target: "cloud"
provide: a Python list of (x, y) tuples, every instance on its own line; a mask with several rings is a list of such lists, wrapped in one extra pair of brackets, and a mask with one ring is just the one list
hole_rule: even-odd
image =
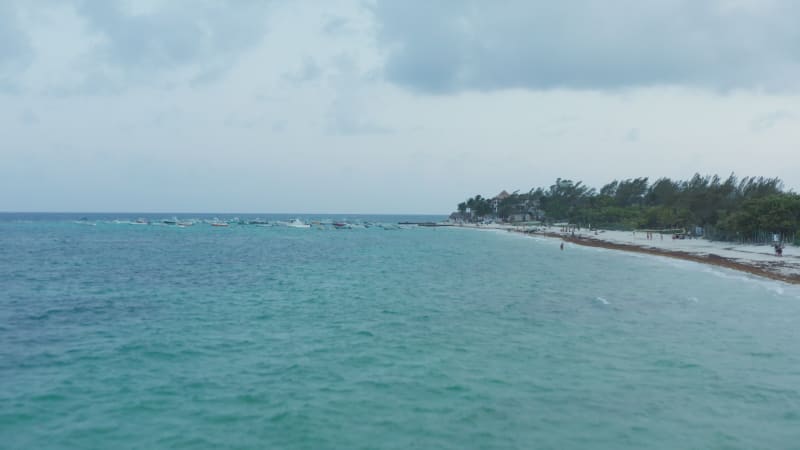
[(318, 80), (323, 73), (323, 69), (316, 62), (313, 58), (306, 58), (300, 68), (293, 72), (284, 73), (283, 78), (288, 81), (295, 83), (303, 83)]
[(796, 118), (795, 114), (791, 112), (783, 110), (778, 110), (763, 114), (758, 116), (751, 121), (751, 130), (758, 132), (762, 132), (774, 127), (780, 122), (792, 120)]
[(329, 115), (329, 123), (328, 132), (333, 135), (353, 136), (356, 135), (380, 135), (393, 133), (392, 129), (373, 122), (367, 118), (361, 117), (356, 117), (352, 115), (339, 113), (333, 113)]
[(477, 0), (455, 1), (408, 1), (378, 0), (370, 8), (377, 22), (379, 43), (387, 55), (383, 74), (390, 82), (413, 90), (430, 93), (448, 93), (469, 90), (492, 90), (518, 88), (545, 90), (558, 88), (604, 90), (646, 86), (677, 85), (725, 91), (739, 89), (794, 90), (800, 87), (800, 29), (795, 22), (800, 13), (800, 3), (793, 0), (736, 1), (722, 0), (700, 2), (685, 0), (662, 0), (651, 2), (628, 0), (609, 2), (582, 0), (566, 2), (533, 2), (526, 0), (510, 0), (498, 3)]
[(15, 75), (28, 66), (32, 58), (32, 49), (28, 36), (24, 34), (19, 23), (17, 7), (12, 3), (0, 2), (0, 91), (16, 91), (17, 85)]
[(341, 34), (346, 33), (349, 22), (347, 18), (336, 16), (330, 16), (326, 18), (322, 28), (324, 33), (330, 35), (337, 35)]
[(19, 114), (18, 118), (20, 123), (24, 125), (34, 125), (39, 124), (40, 120), (39, 116), (35, 112), (30, 109), (25, 109)]
[(357, 135), (376, 135), (391, 134), (395, 130), (377, 123), (370, 112), (371, 108), (374, 104), (374, 99), (370, 97), (375, 86), (369, 76), (359, 65), (359, 60), (346, 52), (333, 57), (329, 65), (331, 75), (328, 78), (328, 83), (335, 93), (335, 96), (328, 107), (327, 116), (327, 132), (332, 135), (352, 136)]
[(62, 2), (27, 2), (20, 0), (0, 1), (0, 89), (18, 85), (56, 95), (97, 94), (116, 93), (140, 85), (165, 87), (214, 81), (224, 76), (244, 53), (258, 45), (266, 34), (266, 24), (271, 5), (268, 1), (244, 0), (240, 1), (180, 0), (125, 1), (121, 0), (70, 0)]
[(346, 136), (359, 135), (374, 135), (391, 134), (394, 130), (378, 123), (372, 118), (366, 105), (368, 96), (357, 87), (340, 88), (338, 95), (331, 103), (327, 112), (327, 130), (329, 134)]
[(209, 74), (221, 74), (241, 53), (259, 42), (265, 32), (266, 2), (250, 1), (222, 2), (198, 1), (163, 1), (149, 11), (138, 13), (125, 8), (125, 3), (118, 1), (81, 1), (77, 9), (92, 31), (99, 34), (104, 38), (95, 55), (108, 64), (136, 74), (184, 69), (189, 71), (193, 80), (202, 79)]

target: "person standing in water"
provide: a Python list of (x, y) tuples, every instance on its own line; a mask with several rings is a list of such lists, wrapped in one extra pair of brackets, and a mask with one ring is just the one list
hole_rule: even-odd
[(562, 241), (560, 245), (560, 250), (562, 250), (563, 252), (564, 248), (564, 244)]

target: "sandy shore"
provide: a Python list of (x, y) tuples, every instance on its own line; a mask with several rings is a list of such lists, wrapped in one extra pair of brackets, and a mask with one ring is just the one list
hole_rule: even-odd
[(669, 235), (662, 236), (655, 233), (650, 240), (644, 232), (601, 231), (596, 232), (585, 230), (567, 233), (555, 227), (525, 228), (506, 225), (490, 225), (484, 226), (462, 225), (469, 228), (499, 229), (560, 239), (572, 244), (670, 257), (723, 267), (793, 284), (800, 284), (800, 249), (793, 246), (784, 247), (783, 256), (776, 256), (773, 247), (766, 245), (744, 245), (728, 242), (710, 241), (703, 239), (674, 239)]

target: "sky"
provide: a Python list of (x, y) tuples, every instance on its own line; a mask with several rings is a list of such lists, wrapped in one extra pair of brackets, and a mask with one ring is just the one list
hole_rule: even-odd
[(337, 0), (304, 1), (232, 0), (0, 0), (0, 211), (169, 212), (448, 213), (469, 196), (550, 186), (557, 177), (582, 181), (598, 188), (611, 180), (644, 176), (686, 179), (696, 174), (781, 177), (789, 189), (800, 191), (800, 2), (793, 0), (574, 0), (562, 2), (523, 0)]

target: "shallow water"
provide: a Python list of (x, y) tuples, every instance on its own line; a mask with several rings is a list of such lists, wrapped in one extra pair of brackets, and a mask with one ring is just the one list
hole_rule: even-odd
[(305, 230), (240, 226), (218, 229), (200, 224), (186, 228), (99, 223), (88, 227), (60, 217), (6, 218), (0, 217), (0, 431), (4, 448), (631, 448), (793, 448), (800, 442), (800, 348), (797, 344), (800, 292), (796, 287), (682, 261), (572, 246), (560, 252), (557, 241), (506, 233), (456, 229), (411, 229)]

